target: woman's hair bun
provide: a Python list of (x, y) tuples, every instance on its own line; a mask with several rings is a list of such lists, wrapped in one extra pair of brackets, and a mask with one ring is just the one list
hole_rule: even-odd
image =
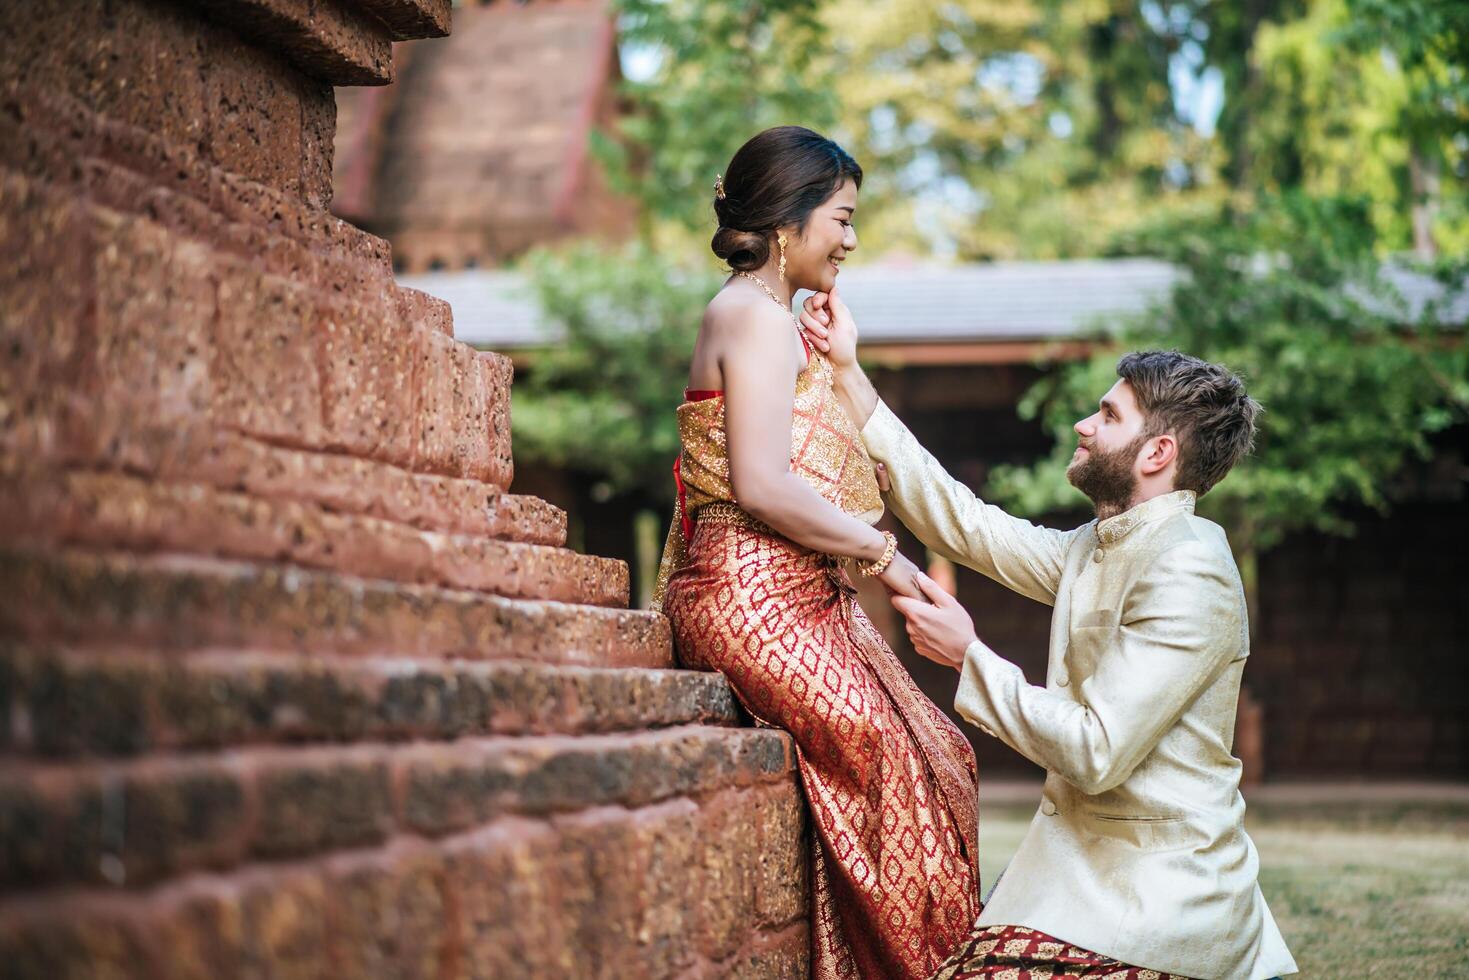
[(760, 233), (743, 231), (721, 226), (716, 232), (711, 242), (711, 250), (734, 271), (752, 271), (765, 265), (769, 259), (771, 249), (769, 235)]
[(860, 189), (863, 171), (838, 144), (806, 128), (785, 126), (765, 130), (748, 140), (735, 154), (716, 187), (714, 210), (720, 225), (711, 242), (712, 251), (735, 271), (752, 271), (768, 263), (776, 230), (787, 227), (804, 228), (813, 211), (850, 179)]

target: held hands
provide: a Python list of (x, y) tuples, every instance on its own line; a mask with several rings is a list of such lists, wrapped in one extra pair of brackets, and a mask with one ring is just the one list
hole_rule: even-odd
[(962, 669), (966, 649), (977, 639), (972, 619), (957, 601), (928, 576), (916, 570), (916, 583), (922, 594), (921, 599), (902, 594), (893, 596), (892, 603), (907, 620), (907, 631), (916, 651), (924, 657), (945, 666)]
[(915, 601), (926, 602), (917, 583), (918, 577), (921, 573), (915, 564), (900, 552), (894, 554), (889, 566), (877, 578), (895, 599), (900, 596), (908, 597)]
[(814, 293), (804, 301), (800, 318), (801, 327), (808, 340), (825, 354), (835, 367), (840, 368), (856, 365), (857, 329), (850, 311), (840, 297), (838, 289), (834, 287), (829, 293)]

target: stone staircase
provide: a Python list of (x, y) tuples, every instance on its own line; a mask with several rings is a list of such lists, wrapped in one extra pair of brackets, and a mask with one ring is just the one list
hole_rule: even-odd
[(788, 738), (748, 727), (721, 677), (675, 670), (666, 621), (629, 608), (626, 566), (566, 550), (566, 514), (538, 499), (510, 493), (509, 361), (454, 342), (448, 305), (393, 282), (388, 244), (329, 215), (334, 85), (388, 81), (392, 41), (447, 32), (449, 0), (72, 0), (0, 7), (0, 378), (0, 963), (16, 977), (793, 977), (807, 974), (805, 821)]

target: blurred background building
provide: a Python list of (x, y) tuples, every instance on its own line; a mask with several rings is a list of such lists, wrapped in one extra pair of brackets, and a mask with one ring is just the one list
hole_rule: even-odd
[(561, 0), (538, 4), (501, 3), (460, 8), (453, 34), (436, 45), (397, 45), (398, 80), (386, 87), (345, 89), (338, 93), (334, 213), (392, 241), (396, 268), (410, 272), (495, 266), (536, 246), (578, 236), (627, 237), (635, 214), (629, 201), (612, 196), (588, 146), (595, 127), (609, 125), (617, 110), (619, 72), (613, 19), (606, 0)]

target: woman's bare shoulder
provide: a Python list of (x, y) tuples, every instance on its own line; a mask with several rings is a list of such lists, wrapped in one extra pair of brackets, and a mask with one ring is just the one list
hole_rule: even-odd
[[(777, 339), (786, 340), (794, 328), (791, 318), (767, 297), (744, 290), (725, 288), (715, 295), (706, 307), (702, 322), (702, 329), (711, 339), (735, 341), (766, 342)], [(783, 345), (775, 350), (786, 350)]]

